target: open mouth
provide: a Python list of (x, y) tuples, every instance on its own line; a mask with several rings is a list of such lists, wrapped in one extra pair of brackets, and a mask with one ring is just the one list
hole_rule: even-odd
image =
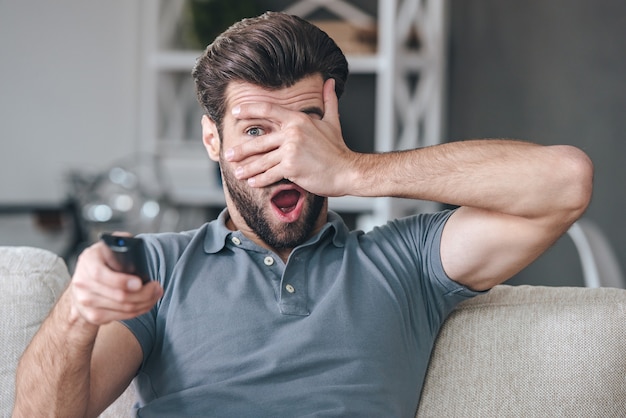
[(290, 182), (284, 182), (275, 189), (271, 199), (271, 205), (276, 216), (281, 222), (291, 223), (297, 221), (300, 217), (304, 208), (305, 197), (305, 191), (298, 186)]
[(274, 206), (285, 215), (295, 210), (301, 197), (301, 193), (297, 190), (293, 189), (288, 189), (280, 191), (273, 196), (271, 200)]

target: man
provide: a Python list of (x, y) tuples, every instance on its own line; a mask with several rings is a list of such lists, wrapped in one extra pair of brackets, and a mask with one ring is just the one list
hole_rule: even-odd
[[(191, 232), (145, 235), (154, 281), (142, 286), (138, 278), (112, 271), (103, 262), (104, 246), (96, 243), (80, 256), (72, 282), (24, 354), (18, 370), (16, 416), (96, 416), (136, 378), (140, 398), (137, 407), (139, 416), (349, 416), (402, 417), (414, 415), (432, 347), (440, 326), (456, 304), (507, 279), (538, 257), (583, 213), (591, 197), (592, 165), (584, 153), (570, 146), (540, 146), (519, 141), (477, 140), (384, 154), (358, 154), (347, 148), (341, 134), (337, 102), (348, 74), (344, 55), (324, 33), (299, 18), (273, 12), (237, 23), (209, 46), (194, 68), (199, 100), (207, 114), (202, 118), (203, 141), (211, 159), (220, 162), (227, 206), (218, 219)], [(327, 209), (327, 196), (398, 196), (437, 201), (459, 206), (456, 210), (395, 220), (368, 233), (349, 232), (339, 217)]]

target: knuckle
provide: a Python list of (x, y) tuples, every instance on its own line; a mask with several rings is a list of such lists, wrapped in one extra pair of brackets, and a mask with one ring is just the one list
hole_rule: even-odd
[(95, 324), (101, 323), (103, 319), (103, 313), (97, 310), (93, 309), (84, 309), (82, 312), (83, 317), (89, 322)]
[(88, 299), (89, 299), (88, 294), (83, 288), (81, 283), (74, 282), (72, 285), (72, 296), (74, 301), (80, 305), (85, 305)]
[(88, 247), (88, 248), (84, 250), (78, 255), (77, 260), (77, 265), (80, 266), (88, 262), (93, 252), (93, 248), (92, 247)]
[(88, 294), (85, 292), (79, 292), (76, 296), (76, 300), (79, 305), (86, 308), (91, 308), (95, 306), (95, 302), (93, 298)]
[(115, 289), (113, 290), (112, 290), (110, 296), (109, 294), (110, 299), (117, 303), (123, 304), (126, 303), (127, 297), (127, 296), (126, 292), (120, 289)]
[(297, 153), (299, 148), (297, 143), (296, 143), (292, 141), (287, 141), (283, 146), (283, 150), (285, 154), (285, 157), (289, 158), (295, 156)]
[(286, 159), (283, 166), (285, 173), (286, 173), (291, 176), (295, 175), (296, 171), (297, 173), (298, 165), (294, 161), (290, 159)]

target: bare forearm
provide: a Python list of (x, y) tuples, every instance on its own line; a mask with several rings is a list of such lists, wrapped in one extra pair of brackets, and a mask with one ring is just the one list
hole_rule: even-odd
[(89, 400), (91, 354), (98, 327), (81, 322), (79, 315), (72, 315), (69, 302), (70, 294), (66, 291), (23, 355), (18, 367), (16, 385), (15, 417), (51, 416), (75, 417), (84, 416)]
[(518, 216), (531, 217), (541, 216), (550, 211), (567, 210), (581, 206), (591, 187), (590, 180), (591, 163), (583, 153), (575, 148), (566, 146), (547, 147), (519, 141), (499, 140), (475, 140), (477, 141), (456, 142), (433, 147), (401, 152), (363, 156), (358, 165), (355, 194), (367, 196), (393, 196), (429, 200), (462, 206), (474, 207)]

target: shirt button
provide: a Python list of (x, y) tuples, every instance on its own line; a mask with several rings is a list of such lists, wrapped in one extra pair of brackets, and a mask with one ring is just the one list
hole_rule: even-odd
[(294, 293), (295, 292), (295, 288), (290, 284), (287, 284), (285, 287), (286, 291), (290, 293)]
[(270, 266), (274, 264), (274, 259), (270, 256), (268, 256), (264, 258), (264, 261), (265, 265)]
[(241, 244), (241, 240), (237, 237), (232, 237), (231, 241), (236, 245), (240, 245)]

